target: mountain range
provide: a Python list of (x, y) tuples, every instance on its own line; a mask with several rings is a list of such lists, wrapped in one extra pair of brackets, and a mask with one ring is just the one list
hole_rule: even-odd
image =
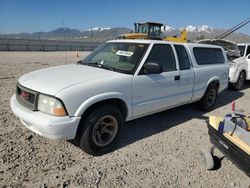
[[(95, 27), (88, 29), (82, 30), (63, 27), (47, 32), (42, 32), (24, 33), (6, 34), (0, 33), (0, 38), (20, 38), (39, 39), (64, 40), (91, 41), (102, 42), (108, 40), (115, 39), (118, 35), (126, 33), (133, 31), (129, 28), (121, 27), (108, 28), (102, 27)], [(181, 28), (175, 28), (168, 26), (162, 27), (163, 35), (168, 36), (174, 36), (179, 34), (181, 30), (185, 28), (188, 34), (188, 41), (196, 41), (202, 39), (209, 38), (211, 39), (226, 31), (226, 29), (216, 29), (206, 25), (196, 26), (189, 25)], [(246, 34), (235, 32), (224, 39), (231, 40), (238, 43), (243, 42), (250, 42), (250, 35)]]

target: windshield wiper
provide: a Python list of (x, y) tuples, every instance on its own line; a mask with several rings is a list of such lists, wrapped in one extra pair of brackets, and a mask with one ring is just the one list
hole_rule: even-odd
[(106, 65), (98, 63), (94, 62), (96, 63), (91, 63), (89, 64), (93, 64), (100, 68), (102, 68), (113, 71), (116, 70)]
[(110, 67), (106, 65), (104, 65), (104, 60), (99, 61), (101, 62), (93, 62), (87, 63), (83, 63), (84, 65), (93, 66), (106, 69), (109, 70), (114, 71), (115, 69)]
[(129, 71), (121, 70), (116, 68), (110, 67), (102, 63), (105, 61), (101, 60), (103, 61), (94, 62), (88, 61), (81, 61), (79, 64), (83, 65), (92, 66), (100, 68), (102, 68), (113, 71), (118, 72), (125, 73), (129, 74), (127, 73), (131, 73)]

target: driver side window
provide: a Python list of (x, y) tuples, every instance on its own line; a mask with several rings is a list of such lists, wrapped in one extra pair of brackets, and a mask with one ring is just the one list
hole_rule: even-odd
[(155, 44), (152, 49), (147, 59), (146, 63), (149, 62), (154, 62), (160, 64), (162, 68), (162, 72), (166, 72), (178, 70), (176, 68), (176, 63), (175, 58), (172, 47), (170, 45), (166, 44)]

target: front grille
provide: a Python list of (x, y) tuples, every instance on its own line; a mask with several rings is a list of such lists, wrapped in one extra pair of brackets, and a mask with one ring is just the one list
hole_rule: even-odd
[(16, 91), (16, 96), (19, 103), (24, 106), (31, 110), (37, 110), (37, 104), (38, 92), (34, 91), (24, 87), (19, 84), (17, 84)]

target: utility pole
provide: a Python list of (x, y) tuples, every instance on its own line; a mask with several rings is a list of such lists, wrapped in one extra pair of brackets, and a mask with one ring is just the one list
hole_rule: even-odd
[(66, 65), (67, 63), (67, 53), (66, 49), (65, 36), (65, 29), (66, 31), (64, 24), (64, 19), (63, 22), (63, 34), (64, 42), (63, 40), (64, 47), (65, 55)]
[(91, 25), (91, 40), (92, 52), (94, 48), (93, 47), (93, 29)]

